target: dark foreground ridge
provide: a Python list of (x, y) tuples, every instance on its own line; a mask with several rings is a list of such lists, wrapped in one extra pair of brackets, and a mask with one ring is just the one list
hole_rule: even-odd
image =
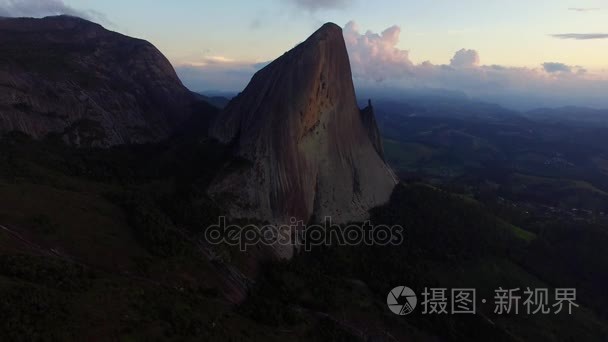
[(119, 144), (158, 141), (167, 138), (180, 123), (191, 115), (194, 95), (182, 85), (170, 63), (154, 46), (143, 40), (128, 37), (105, 29), (101, 26), (83, 19), (67, 16), (57, 16), (40, 19), (26, 18), (5, 18), (0, 21), (0, 116), (0, 133), (16, 130), (22, 131), (36, 138), (41, 138), (50, 133), (58, 134), (68, 143), (80, 146), (107, 146)]

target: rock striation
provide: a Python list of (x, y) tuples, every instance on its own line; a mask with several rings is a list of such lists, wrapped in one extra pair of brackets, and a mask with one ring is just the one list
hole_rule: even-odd
[(385, 160), (384, 151), (381, 135), (377, 123), (375, 116), (374, 110), (372, 105), (371, 100), (368, 100), (368, 106), (361, 110), (361, 118), (363, 125), (367, 131), (369, 138), (377, 152), (383, 160)]

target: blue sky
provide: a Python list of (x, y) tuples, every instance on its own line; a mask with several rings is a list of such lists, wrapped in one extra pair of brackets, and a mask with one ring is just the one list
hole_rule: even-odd
[(331, 21), (343, 27), (353, 70), (355, 85), (359, 87), (392, 88), (425, 87), (460, 90), (473, 97), (495, 99), (507, 93), (510, 99), (523, 96), (534, 97), (539, 105), (558, 99), (565, 104), (586, 104), (608, 107), (604, 89), (608, 89), (608, 3), (604, 0), (515, 0), (505, 1), (483, 0), (377, 0), (373, 1), (361, 0), (183, 0), (179, 1), (121, 0), (0, 0), (0, 15), (17, 16), (41, 16), (62, 13), (83, 16), (101, 23), (108, 28), (128, 35), (145, 39), (156, 45), (172, 62), (185, 84), (194, 90), (216, 90), (237, 91), (243, 88), (261, 64), (277, 57), (305, 39), (323, 23)]
[[(608, 33), (608, 3), (600, 0), (537, 0), (533, 1), (443, 0), (415, 1), (393, 0), (361, 1), (269, 0), (247, 1), (240, 0), (208, 1), (183, 0), (179, 1), (109, 0), (71, 0), (64, 3), (74, 8), (85, 10), (95, 10), (105, 15), (113, 28), (124, 33), (147, 39), (154, 43), (175, 63), (190, 62), (202, 56), (220, 56), (235, 60), (259, 62), (274, 58), (306, 37), (323, 22), (332, 21), (342, 26), (353, 19), (364, 30), (379, 32), (392, 25), (401, 26), (402, 34), (398, 47), (410, 51), (411, 58), (419, 63), (428, 60), (434, 63), (445, 63), (461, 48), (474, 49), (480, 52), (484, 63), (514, 66), (535, 66), (550, 60), (597, 70), (608, 69), (608, 40), (575, 41), (552, 38), (549, 34), (572, 33)], [(298, 4), (320, 4), (317, 8)], [(590, 9), (586, 11), (570, 10), (571, 8)]]

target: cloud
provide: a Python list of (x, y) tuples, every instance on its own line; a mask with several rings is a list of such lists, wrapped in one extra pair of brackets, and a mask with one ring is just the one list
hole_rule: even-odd
[(549, 73), (560, 73), (558, 72), (571, 73), (573, 69), (569, 66), (563, 63), (550, 62), (546, 62), (542, 64), (542, 65), (545, 71)]
[(313, 12), (324, 9), (338, 9), (347, 7), (353, 3), (353, 0), (288, 0), (300, 8), (308, 11)]
[(460, 49), (462, 50), (457, 51), (454, 56), (451, 60), (450, 65), (454, 67), (475, 67), (480, 64), (480, 60), (478, 52), (474, 50)]
[(351, 20), (344, 28), (343, 33), (345, 41), (349, 51), (349, 55), (355, 76), (358, 77), (372, 79), (379, 81), (396, 76), (403, 76), (412, 72), (414, 65), (410, 60), (408, 51), (399, 49), (395, 46), (398, 44), (401, 30), (398, 26), (389, 27), (380, 34), (372, 33), (371, 31), (361, 34), (356, 23)]
[(564, 34), (552, 34), (551, 36), (555, 38), (562, 39), (588, 40), (597, 39), (608, 39), (608, 33), (589, 33), (585, 34), (571, 33), (568, 33)]
[[(427, 89), (458, 91), (474, 98), (501, 104), (514, 109), (528, 109), (543, 106), (580, 105), (587, 106), (608, 107), (608, 99), (605, 95), (605, 89), (608, 89), (608, 81), (601, 76), (590, 73), (580, 66), (570, 65), (551, 60), (534, 67), (513, 67), (501, 65), (482, 65), (479, 51), (471, 49), (463, 49), (456, 51), (451, 60), (444, 64), (434, 64), (428, 61), (419, 63), (412, 61), (408, 50), (398, 47), (402, 32), (399, 26), (392, 26), (379, 33), (360, 30), (356, 23), (352, 21), (345, 25), (343, 32), (349, 55), (355, 86), (368, 94), (375, 92), (373, 96), (397, 98), (407, 91), (419, 89)], [(220, 91), (240, 91), (247, 85), (254, 73), (268, 64), (234, 60), (221, 56), (210, 55), (180, 64), (176, 68), (178, 74), (186, 86), (195, 91), (215, 90)]]
[(95, 21), (108, 22), (107, 18), (102, 13), (91, 10), (79, 10), (67, 5), (61, 0), (0, 0), (0, 16), (7, 17), (41, 17), (57, 15), (68, 15), (75, 16)]
[(601, 10), (601, 8), (576, 8), (572, 7), (572, 8), (567, 9), (571, 11), (582, 12), (588, 12)]
[(379, 94), (394, 94), (396, 89), (441, 89), (461, 91), (470, 96), (520, 109), (525, 105), (531, 107), (538, 105), (565, 105), (570, 104), (608, 107), (608, 99), (605, 95), (605, 90), (608, 86), (608, 80), (589, 73), (582, 67), (556, 62), (547, 62), (535, 67), (514, 67), (499, 65), (481, 65), (478, 51), (470, 49), (462, 49), (456, 52), (448, 64), (434, 64), (430, 62), (414, 63), (409, 56), (409, 51), (398, 48), (401, 31), (398, 26), (391, 26), (380, 34), (369, 31), (362, 34), (355, 23), (351, 21), (345, 26), (343, 31), (351, 62), (355, 84), (360, 89), (383, 89)]

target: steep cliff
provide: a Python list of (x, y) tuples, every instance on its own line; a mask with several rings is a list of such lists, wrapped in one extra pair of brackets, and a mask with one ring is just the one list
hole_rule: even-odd
[(363, 125), (367, 132), (369, 138), (380, 157), (384, 160), (384, 150), (381, 135), (377, 123), (375, 116), (374, 110), (370, 99), (368, 102), (368, 106), (361, 110), (361, 117)]
[(211, 191), (215, 196), (230, 195), (232, 215), (243, 217), (254, 217), (269, 221), (284, 222), (291, 218), (320, 220), (330, 215), (335, 223), (359, 220), (367, 216), (367, 210), (388, 200), (396, 181), (391, 171), (375, 148), (362, 119), (363, 115), (357, 106), (349, 60), (341, 30), (336, 24), (326, 24), (304, 42), (285, 54), (257, 73), (243, 92), (229, 103), (209, 132), (222, 142), (234, 144), (235, 153), (251, 162), (251, 167), (236, 171), (217, 182)]

